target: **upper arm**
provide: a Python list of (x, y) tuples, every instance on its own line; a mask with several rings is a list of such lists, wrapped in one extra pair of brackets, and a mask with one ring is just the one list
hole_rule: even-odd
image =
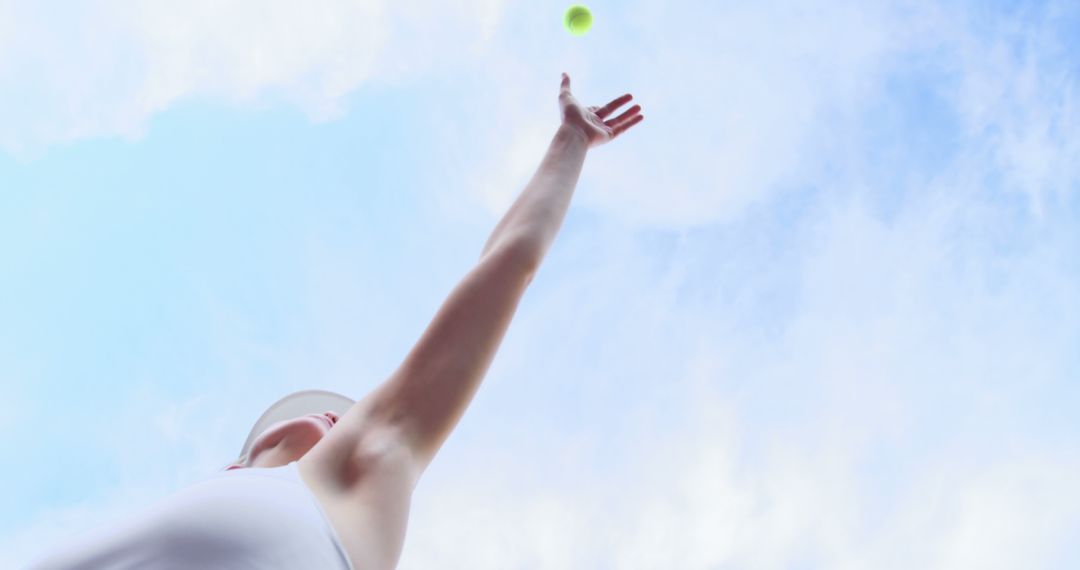
[(535, 270), (520, 251), (503, 247), (490, 251), (464, 277), (450, 293), (418, 341), (395, 372), (371, 394), (371, 405), (388, 422), (394, 425), (415, 458), (419, 469), (423, 471), (461, 418), (477, 390), (493, 359)]

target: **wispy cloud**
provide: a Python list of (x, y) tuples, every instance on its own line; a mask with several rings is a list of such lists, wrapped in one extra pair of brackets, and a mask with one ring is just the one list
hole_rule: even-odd
[[(1076, 230), (1077, 74), (1068, 26), (1079, 15), (1066, 1), (1019, 8), (847, 2), (802, 9), (770, 2), (753, 6), (686, 2), (601, 9), (590, 43), (563, 44), (537, 22), (551, 6), (475, 4), (462, 17), (409, 4), (321, 5), (300, 15), (290, 6), (230, 8), (207, 19), (208, 3), (184, 11), (157, 5), (116, 18), (133, 50), (164, 67), (105, 97), (83, 97), (98, 80), (75, 75), (70, 119), (39, 123), (40, 113), (2, 132), (7, 147), (121, 132), (185, 96), (254, 100), (275, 92), (322, 119), (343, 111), (343, 96), (372, 76), (389, 83), (458, 65), (468, 73), (425, 99), (431, 131), (448, 151), (423, 164), (446, 184), (423, 192), (426, 230), (459, 244), (502, 212), (532, 174), (554, 129), (558, 71), (569, 70), (589, 105), (632, 91), (649, 118), (624, 138), (590, 155), (569, 219), (525, 298), (481, 391), (416, 490), (401, 568), (1068, 568), (1080, 561), (1070, 537), (1080, 531), (1080, 453), (1075, 422), (1080, 336), (1080, 232)], [(311, 384), (350, 393), (392, 367), (422, 327), (420, 310), (446, 295), (446, 260), (436, 260), (412, 277), (397, 269), (363, 271), (385, 243), (335, 244), (327, 232), (308, 242), (302, 343), (286, 348), (257, 334), (255, 310), (230, 305), (209, 286), (199, 292), (214, 352), (228, 377), (176, 395), (146, 376), (141, 389), (123, 396), (121, 421), (148, 425), (138, 434), (107, 432), (102, 445), (124, 472), (124, 483), (81, 504), (44, 510), (0, 546), (16, 567), (32, 549), (136, 508), (231, 459), (256, 414), (283, 392)], [(87, 67), (77, 38), (52, 40), (59, 67)], [(385, 34), (359, 38), (341, 28), (339, 18), (391, 22)], [(142, 92), (151, 104), (108, 118)], [(413, 239), (401, 228), (383, 240)], [(446, 63), (471, 49), (469, 63)], [(27, 88), (46, 90), (49, 74)], [(295, 35), (280, 30), (294, 16)]]
[(1071, 49), (1067, 43), (1080, 19), (1076, 10), (1067, 3), (1054, 2), (1042, 7), (1017, 7), (1015, 17), (992, 19), (981, 33), (971, 31), (956, 38), (952, 63), (958, 76), (957, 88), (953, 94), (956, 112), (963, 118), (969, 136), (982, 142), (994, 161), (991, 167), (1005, 190), (1022, 192), (1028, 196), (1037, 217), (1042, 218), (1047, 208), (1057, 208), (1080, 187), (1080, 117), (1077, 110), (1079, 98), (1077, 68), (1068, 62), (1075, 60), (1075, 46)]
[[(486, 568), (531, 564), (541, 567), (818, 568), (1008, 568), (1025, 559), (1045, 569), (1078, 556), (1066, 538), (1080, 527), (1079, 496), (1068, 483), (1080, 469), (1075, 427), (1066, 428), (1070, 404), (1047, 407), (1046, 397), (1069, 397), (1076, 342), (1075, 275), (1065, 274), (1058, 252), (1045, 248), (1013, 260), (1003, 272), (1014, 277), (994, 286), (943, 250), (976, 264), (989, 260), (948, 235), (959, 226), (952, 216), (923, 217), (914, 212), (890, 227), (856, 205), (821, 219), (822, 232), (793, 253), (805, 266), (797, 307), (777, 333), (749, 319), (771, 301), (769, 278), (752, 278), (729, 296), (718, 288), (734, 280), (716, 275), (717, 286), (691, 301), (691, 279), (680, 284), (682, 302), (671, 304), (667, 289), (648, 279), (650, 260), (603, 255), (567, 274), (538, 279), (507, 353), (462, 427), (418, 487), (402, 568), (420, 568), (436, 564)], [(724, 269), (731, 274), (753, 273), (770, 262), (768, 250), (754, 250), (766, 259), (745, 259)], [(684, 251), (677, 261), (691, 274), (709, 271), (707, 249), (698, 257)], [(582, 236), (565, 245), (566, 251), (584, 249), (597, 236)]]
[(314, 120), (328, 120), (344, 113), (343, 99), (362, 83), (399, 83), (484, 49), (503, 6), (499, 0), (473, 0), (446, 5), (415, 2), (328, 0), (309, 3), (199, 0), (183, 3), (119, 1), (0, 3), (0, 19), (9, 25), (0, 36), (4, 49), (0, 55), (0, 148), (29, 156), (39, 154), (47, 145), (94, 137), (141, 137), (151, 117), (179, 102), (202, 99), (245, 106), (281, 100), (298, 106)]

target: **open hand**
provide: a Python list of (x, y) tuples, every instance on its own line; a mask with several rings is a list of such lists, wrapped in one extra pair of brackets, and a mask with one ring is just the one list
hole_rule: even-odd
[(604, 120), (617, 109), (632, 99), (632, 95), (628, 94), (619, 97), (602, 107), (582, 107), (571, 93), (569, 76), (563, 72), (559, 99), (563, 125), (577, 129), (585, 135), (589, 148), (601, 145), (615, 138), (645, 118), (640, 113), (641, 105), (635, 105), (614, 119)]

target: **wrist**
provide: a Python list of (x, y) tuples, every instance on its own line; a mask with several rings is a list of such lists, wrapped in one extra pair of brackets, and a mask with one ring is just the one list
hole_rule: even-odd
[(579, 143), (583, 145), (587, 151), (588, 147), (589, 137), (582, 129), (569, 124), (563, 123), (560, 126), (556, 134), (556, 139), (561, 139), (571, 143)]

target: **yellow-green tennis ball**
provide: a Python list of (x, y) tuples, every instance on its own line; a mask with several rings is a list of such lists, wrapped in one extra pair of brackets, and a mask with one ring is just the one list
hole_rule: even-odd
[(588, 8), (582, 5), (574, 5), (567, 10), (564, 19), (565, 26), (572, 35), (581, 36), (587, 33), (591, 28), (593, 18), (591, 13)]

